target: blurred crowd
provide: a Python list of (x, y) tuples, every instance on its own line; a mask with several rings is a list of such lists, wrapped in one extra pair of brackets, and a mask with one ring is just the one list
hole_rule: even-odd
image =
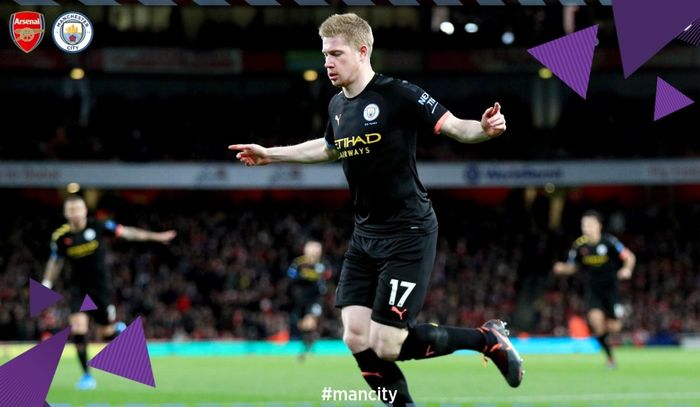
[[(334, 288), (352, 228), (350, 210), (342, 203), (305, 202), (295, 198), (285, 202), (262, 198), (253, 203), (217, 203), (217, 196), (188, 196), (173, 201), (134, 205), (116, 199), (105, 203), (95, 215), (112, 217), (121, 223), (153, 229), (176, 229), (179, 237), (169, 245), (113, 241), (106, 260), (113, 272), (119, 318), (129, 322), (139, 315), (144, 316), (146, 335), (152, 339), (265, 339), (283, 336), (288, 332), (288, 313), (292, 307), (286, 270), (308, 237), (321, 240), (324, 248), (324, 263), (335, 272), (325, 299), (320, 331), (323, 337), (340, 338), (341, 330), (338, 313), (333, 307)], [(508, 319), (519, 334), (538, 335), (567, 335), (570, 317), (584, 314), (581, 277), (555, 278), (550, 271), (553, 261), (564, 259), (571, 243), (578, 235), (579, 214), (589, 205), (568, 201), (558, 228), (547, 227), (548, 198), (543, 195), (527, 206), (522, 200), (522, 191), (514, 190), (502, 205), (486, 206), (436, 193), (432, 195), (441, 226), (437, 259), (421, 319), (442, 324), (476, 326), (493, 317)], [(674, 341), (682, 334), (700, 330), (700, 205), (646, 205), (642, 208), (620, 208), (614, 203), (603, 207), (608, 217), (608, 229), (636, 252), (639, 261), (632, 280), (622, 284), (623, 302), (630, 315), (625, 320), (625, 337), (636, 343)], [(60, 208), (18, 201), (10, 204), (14, 215), (0, 223), (0, 340), (30, 340), (67, 325), (68, 301), (61, 302), (35, 319), (28, 318), (28, 278), (41, 279), (51, 233), (61, 223)], [(65, 296), (69, 273), (68, 269), (54, 288)]]
[[(232, 143), (256, 143), (267, 146), (292, 144), (323, 136), (327, 119), (327, 103), (337, 90), (328, 84), (322, 72), (317, 82), (306, 83), (298, 73), (277, 75), (180, 78), (176, 76), (155, 78), (140, 76), (90, 79), (90, 84), (47, 79), (50, 88), (66, 88), (60, 93), (57, 89), (36, 91), (18, 84), (16, 91), (0, 89), (2, 96), (13, 101), (5, 110), (10, 119), (5, 125), (6, 133), (18, 136), (6, 138), (0, 145), (0, 160), (168, 162), (207, 161), (232, 162), (235, 155), (225, 148)], [(685, 129), (693, 128), (694, 110), (688, 109), (674, 113), (673, 120), (652, 121), (653, 85), (645, 79), (637, 85), (650, 92), (637, 96), (626, 96), (607, 90), (590, 90), (586, 101), (564, 88), (558, 92), (565, 96), (537, 106), (527, 89), (539, 86), (531, 74), (511, 75), (460, 75), (435, 76), (397, 75), (423, 87), (458, 117), (479, 119), (486, 108), (498, 100), (508, 121), (508, 131), (501, 137), (484, 144), (462, 145), (446, 137), (434, 137), (427, 127), (418, 140), (417, 152), (419, 160), (448, 161), (483, 160), (538, 160), (608, 158), (621, 159), (697, 156), (697, 138)], [(608, 78), (608, 87), (619, 86), (615, 80)], [(700, 95), (687, 90), (688, 97), (698, 99)], [(36, 112), (42, 112), (41, 120), (35, 120)], [(31, 80), (25, 86), (34, 86)]]

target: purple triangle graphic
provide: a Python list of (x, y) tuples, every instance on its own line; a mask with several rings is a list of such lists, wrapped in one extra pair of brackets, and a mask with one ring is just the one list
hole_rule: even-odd
[(94, 303), (92, 299), (86, 294), (83, 301), (79, 311), (83, 312), (88, 311), (95, 310), (98, 308)]
[(693, 22), (691, 26), (686, 27), (683, 31), (677, 38), (684, 41), (689, 43), (695, 46), (700, 46), (700, 17)]
[(612, 6), (625, 79), (629, 77), (636, 70), (676, 37), (696, 19), (700, 16), (700, 0), (613, 0)]
[(66, 342), (70, 333), (70, 328), (66, 328), (45, 341), (38, 344), (32, 348), (1, 366), (0, 367), (0, 406), (16, 406), (43, 407), (47, 404), (45, 400)]
[(30, 317), (34, 317), (50, 306), (63, 299), (61, 295), (47, 288), (33, 279), (30, 279)]
[(657, 77), (657, 87), (654, 116), (654, 121), (666, 116), (674, 112), (690, 105), (695, 102), (659, 77)]
[(88, 364), (89, 366), (151, 386), (156, 387), (143, 329), (142, 317), (138, 317), (118, 336), (92, 359)]
[(577, 93), (585, 100), (589, 82), (598, 26), (598, 24), (527, 50), (528, 52)]

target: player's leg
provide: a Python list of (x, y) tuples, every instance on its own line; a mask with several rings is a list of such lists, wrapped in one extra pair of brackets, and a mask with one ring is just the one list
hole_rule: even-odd
[(310, 352), (316, 339), (318, 336), (318, 322), (322, 309), (320, 304), (318, 301), (314, 301), (313, 303), (306, 307), (305, 313), (302, 319), (300, 320), (298, 325), (302, 340), (304, 344), (304, 350), (302, 354), (303, 355)]
[(81, 390), (88, 390), (96, 388), (96, 382), (89, 373), (87, 352), (88, 340), (89, 319), (87, 314), (83, 312), (74, 312), (69, 317), (69, 321), (71, 328), (72, 340), (75, 346), (77, 354), (83, 373), (81, 380), (76, 385), (77, 388)]
[(450, 354), (459, 349), (467, 349), (482, 352), (494, 361), (511, 386), (517, 387), (522, 379), (521, 359), (508, 339), (504, 324), (497, 320), (490, 321), (479, 328), (468, 328), (441, 326), (433, 324), (416, 324), (415, 320), (422, 307), (426, 294), (435, 257), (437, 238), (437, 232), (429, 235), (400, 238), (391, 243), (384, 249), (392, 255), (383, 263), (375, 300), (370, 327), (370, 346), (380, 358), (391, 361), (396, 360), (423, 359)]
[(610, 343), (610, 336), (620, 332), (622, 327), (622, 322), (615, 317), (607, 316), (606, 321), (606, 333), (603, 340), (608, 348), (608, 356), (607, 367), (613, 369), (617, 367), (617, 362), (612, 349), (612, 345)]
[(608, 294), (606, 300), (605, 314), (606, 316), (606, 327), (609, 334), (619, 333), (622, 328), (622, 320), (625, 316), (625, 311), (624, 307), (620, 302), (618, 290), (613, 288)]
[(618, 333), (620, 332), (622, 327), (622, 323), (620, 320), (616, 319), (610, 319), (608, 318), (606, 322), (608, 335), (609, 334), (613, 334)]
[(619, 333), (622, 328), (622, 319), (624, 316), (624, 307), (619, 302), (617, 290), (612, 290), (606, 294), (606, 299), (605, 306), (603, 311), (605, 315), (605, 327), (606, 333), (604, 334), (605, 340), (604, 340), (609, 349), (607, 366), (610, 368), (616, 368), (617, 364), (610, 343), (610, 336)]
[(116, 307), (104, 300), (95, 300), (95, 304), (98, 305), (98, 309), (91, 311), (90, 312), (94, 319), (98, 327), (97, 330), (101, 340), (109, 341), (113, 339), (126, 329), (126, 325), (120, 321), (116, 321)]
[(606, 322), (606, 318), (604, 312), (599, 308), (593, 308), (588, 311), (587, 318), (593, 334), (596, 336), (600, 336), (607, 333)]
[(588, 312), (587, 318), (593, 334), (602, 348), (606, 355), (609, 366), (614, 366), (614, 360), (608, 338), (607, 323), (605, 313), (601, 308), (591, 308)]
[(365, 351), (369, 348), (369, 325), (371, 309), (367, 307), (355, 305), (342, 307), (341, 316), (343, 324), (343, 340), (346, 345), (353, 354)]
[(378, 391), (378, 395), (383, 398), (382, 402), (389, 403), (395, 406), (404, 406), (413, 402), (410, 395), (405, 377), (395, 362), (381, 359), (369, 345), (370, 318), (372, 313), (372, 309), (364, 306), (347, 306), (342, 309), (342, 317), (344, 328), (343, 340), (351, 351), (361, 371), (363, 377), (370, 387)]
[(294, 295), (292, 300), (293, 306), (289, 313), (289, 324), (290, 338), (295, 339), (300, 339), (301, 337), (300, 325), (304, 314), (304, 309), (297, 298)]
[[(342, 308), (341, 312), (344, 331), (343, 339), (355, 358), (364, 379), (373, 390), (386, 389), (392, 392), (378, 392), (378, 396), (383, 397), (383, 401), (398, 406), (412, 403), (405, 378), (395, 362), (381, 360), (369, 346), (369, 331), (370, 321), (377, 283), (377, 264), (362, 251), (362, 239), (354, 235), (344, 261), (336, 294), (336, 307)], [(393, 400), (387, 398), (390, 394), (395, 395)]]

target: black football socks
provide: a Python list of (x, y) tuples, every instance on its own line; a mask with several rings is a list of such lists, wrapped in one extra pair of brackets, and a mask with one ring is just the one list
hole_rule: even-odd
[(370, 387), (376, 391), (378, 395), (385, 404), (392, 405), (396, 407), (402, 407), (413, 403), (409, 393), (407, 383), (403, 374), (395, 362), (381, 360), (371, 348), (364, 351), (353, 354), (362, 373), (363, 377)]
[(597, 340), (603, 349), (607, 356), (608, 360), (612, 362), (614, 360), (612, 354), (611, 348), (609, 344), (608, 338), (608, 334), (606, 333), (602, 335), (595, 338), (597, 339)]
[(75, 344), (79, 360), (84, 373), (88, 373), (87, 356), (87, 335), (74, 334), (72, 337), (74, 345)]
[(478, 329), (468, 328), (446, 327), (430, 324), (420, 324), (410, 328), (408, 336), (404, 342), (399, 355), (398, 360), (422, 359), (436, 357), (450, 354), (459, 349), (467, 349), (482, 352), (486, 349), (488, 339), (495, 340), (492, 338), (487, 338), (487, 335), (493, 335)]

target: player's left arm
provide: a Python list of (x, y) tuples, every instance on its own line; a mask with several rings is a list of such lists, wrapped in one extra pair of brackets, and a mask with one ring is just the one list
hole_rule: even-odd
[(636, 264), (636, 257), (634, 253), (626, 247), (620, 255), (621, 260), (622, 258), (623, 265), (618, 271), (617, 275), (619, 280), (626, 280), (631, 278), (634, 268)]
[(440, 128), (440, 133), (444, 134), (462, 143), (479, 143), (498, 136), (502, 134), (506, 129), (506, 121), (505, 117), (501, 112), (501, 105), (497, 102), (492, 106), (485, 110), (480, 121), (460, 119), (453, 115), (449, 112), (445, 113), (446, 116)]
[(173, 230), (170, 230), (162, 232), (155, 232), (130, 226), (121, 225), (111, 220), (106, 220), (100, 224), (104, 233), (115, 236), (122, 239), (132, 241), (153, 241), (166, 244), (176, 237), (177, 233)]
[(175, 238), (177, 234), (177, 232), (173, 230), (169, 230), (161, 232), (155, 232), (130, 226), (119, 225), (118, 233), (116, 234), (119, 238), (131, 241), (153, 241), (166, 244)]
[(618, 271), (617, 275), (618, 279), (622, 280), (626, 280), (631, 278), (634, 268), (636, 264), (636, 258), (635, 254), (616, 239), (612, 240), (614, 245), (619, 254), (619, 256), (623, 263), (622, 267)]
[(51, 289), (56, 279), (60, 273), (63, 268), (64, 262), (63, 258), (52, 255), (47, 262), (42, 282), (42, 285), (50, 289)]

